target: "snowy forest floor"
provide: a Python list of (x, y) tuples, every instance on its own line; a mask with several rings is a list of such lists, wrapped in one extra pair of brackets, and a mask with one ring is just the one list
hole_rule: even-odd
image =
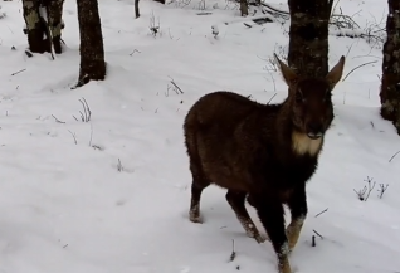
[[(22, 1), (0, 2), (1, 9), (6, 15), (0, 23), (0, 273), (181, 273), (276, 272), (276, 260), (270, 242), (259, 245), (247, 237), (224, 197), (225, 191), (215, 187), (206, 188), (202, 201), (203, 225), (191, 224), (188, 218), (191, 179), (183, 142), (182, 127), (184, 115), (193, 102), (206, 93), (219, 90), (228, 90), (251, 96), (258, 101), (280, 102), (287, 94), (286, 86), (269, 61), (274, 52), (283, 57), (287, 54), (288, 23), (245, 26), (234, 5), (220, 1), (206, 1), (206, 11), (199, 11), (199, 1), (179, 2), (165, 6), (149, 0), (141, 1), (141, 19), (134, 19), (133, 1), (101, 0), (99, 5), (103, 28), (106, 61), (110, 67), (107, 81), (90, 83), (79, 89), (71, 90), (77, 79), (79, 67), (79, 35), (75, 0), (66, 0), (64, 10), (66, 52), (52, 60), (48, 54), (28, 58), (23, 54), (28, 42), (23, 32)], [(335, 119), (333, 128), (328, 133), (318, 171), (308, 185), (309, 214), (298, 244), (290, 258), (296, 273), (400, 273), (400, 200), (395, 192), (400, 192), (399, 175), (400, 158), (392, 157), (400, 148), (400, 140), (391, 124), (380, 119), (379, 112), (379, 92), (382, 56), (380, 43), (368, 43), (363, 39), (338, 38), (332, 34), (330, 38), (330, 65), (335, 64), (342, 54), (347, 55), (345, 75), (357, 66), (367, 62), (375, 62), (353, 71), (334, 91)], [(372, 20), (383, 29), (388, 4), (382, 0), (348, 0), (338, 3), (344, 13), (349, 15), (365, 29)], [(359, 201), (354, 190), (362, 189), (368, 176), (377, 182), (367, 201)], [(86, 99), (92, 112), (92, 122), (81, 122), (81, 97)], [(160, 25), (160, 32), (154, 37), (149, 28), (152, 15)], [(315, 248), (310, 246), (314, 230), (322, 235)], [(233, 238), (235, 242), (236, 260), (228, 263)], [(382, 198), (378, 198), (380, 185), (390, 184)], [(211, 25), (220, 31), (216, 39), (212, 33)], [(253, 209), (248, 209), (261, 229)], [(268, 2), (286, 8), (276, 0)], [(178, 93), (171, 81), (183, 91)], [(327, 208), (321, 216), (313, 217)]]

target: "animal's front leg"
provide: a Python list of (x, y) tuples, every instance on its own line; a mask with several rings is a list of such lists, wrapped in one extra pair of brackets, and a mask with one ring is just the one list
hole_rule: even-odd
[(279, 273), (292, 273), (288, 258), (289, 251), (288, 246), (288, 242), (287, 237), (285, 232), (284, 215), (284, 211), (282, 203), (274, 198), (270, 196), (266, 196), (262, 194), (258, 194), (252, 196), (254, 206), (257, 210), (259, 218), (268, 234), (269, 238), (273, 245), (276, 254), (278, 259), (278, 267)]
[(289, 249), (291, 252), (296, 245), (300, 236), (304, 221), (306, 218), (308, 211), (306, 194), (305, 189), (298, 189), (294, 191), (288, 203), (289, 208), (291, 211), (292, 219), (290, 223), (287, 228), (287, 234), (289, 246)]

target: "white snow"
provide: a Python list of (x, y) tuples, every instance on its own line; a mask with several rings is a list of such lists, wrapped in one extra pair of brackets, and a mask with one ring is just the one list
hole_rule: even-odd
[[(90, 83), (82, 88), (71, 90), (77, 79), (79, 64), (79, 35), (75, 0), (66, 0), (64, 11), (66, 52), (52, 60), (48, 54), (27, 58), (23, 52), (27, 46), (21, 1), (3, 1), (1, 11), (7, 14), (0, 23), (0, 273), (179, 273), (276, 272), (276, 260), (270, 242), (259, 245), (252, 239), (248, 238), (224, 198), (225, 191), (211, 186), (203, 194), (201, 209), (206, 222), (202, 225), (191, 224), (188, 218), (191, 179), (183, 141), (182, 125), (184, 116), (192, 103), (205, 93), (220, 90), (228, 90), (252, 96), (255, 100), (267, 102), (277, 91), (274, 102), (281, 101), (286, 95), (286, 86), (268, 60), (274, 52), (283, 57), (287, 54), (288, 24), (243, 25), (233, 4), (220, 0), (182, 0), (165, 6), (149, 0), (140, 2), (141, 19), (134, 19), (133, 1), (100, 0), (100, 9), (109, 75), (106, 81)], [(381, 44), (369, 44), (362, 40), (330, 36), (330, 65), (334, 65), (343, 54), (347, 56), (345, 75), (362, 63), (377, 61), (352, 72), (334, 91), (336, 120), (327, 137), (319, 168), (308, 187), (309, 213), (298, 244), (290, 258), (296, 273), (400, 273), (400, 190), (399, 177), (400, 155), (389, 161), (400, 148), (400, 140), (391, 124), (382, 120), (379, 115), (379, 95), (381, 67)], [(338, 3), (344, 14), (353, 15), (353, 19), (363, 28), (375, 17), (380, 28), (384, 28), (387, 3), (382, 0), (346, 0)], [(378, 183), (367, 201), (358, 200), (355, 191), (364, 187), (368, 175)], [(92, 112), (92, 122), (75, 121), (73, 116), (80, 119), (81, 104), (78, 99), (86, 98)], [(161, 34), (153, 37), (149, 28), (152, 14), (157, 24), (159, 18)], [(379, 184), (390, 184), (382, 199), (377, 198)], [(317, 238), (317, 247), (310, 247), (314, 229), (324, 238)], [(234, 239), (237, 256), (233, 262), (228, 262)], [(272, 0), (271, 4), (285, 8), (284, 0)], [(171, 77), (184, 93), (175, 92)], [(249, 211), (263, 231), (254, 211), (250, 206)], [(328, 207), (327, 213), (313, 217)], [(219, 33), (215, 39), (211, 26)]]

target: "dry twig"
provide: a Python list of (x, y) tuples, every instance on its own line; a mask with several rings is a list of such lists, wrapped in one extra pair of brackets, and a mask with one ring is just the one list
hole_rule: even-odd
[(66, 123), (63, 121), (61, 121), (56, 117), (52, 114), (52, 116), (57, 123)]
[(321, 215), (327, 212), (328, 210), (328, 208), (326, 208), (326, 209), (315, 215), (314, 218), (316, 218)]
[(235, 260), (236, 256), (235, 248), (234, 239), (232, 239), (232, 251), (229, 258), (229, 262), (233, 262)]
[[(81, 114), (81, 121), (83, 122), (87, 122), (91, 121), (91, 119), (92, 113), (88, 104), (85, 98), (84, 98), (77, 100), (80, 102), (81, 102), (83, 108), (83, 112), (81, 111), (78, 112)], [(74, 115), (73, 117), (76, 121), (80, 121)]]
[(68, 130), (71, 134), (74, 140), (74, 144), (77, 145), (77, 140), (75, 136), (75, 133)]
[(361, 64), (354, 68), (350, 70), (350, 72), (346, 74), (346, 75), (342, 80), (343, 83), (351, 73), (352, 73), (356, 70), (364, 66), (371, 64), (377, 63), (377, 61), (371, 61), (373, 62), (369, 62)]
[(372, 177), (367, 176), (367, 177), (364, 181), (368, 183), (368, 189), (365, 185), (363, 189), (356, 191), (358, 190), (353, 189), (353, 190), (356, 194), (358, 199), (362, 201), (366, 201), (369, 199), (370, 195), (370, 194), (375, 187), (376, 183)]

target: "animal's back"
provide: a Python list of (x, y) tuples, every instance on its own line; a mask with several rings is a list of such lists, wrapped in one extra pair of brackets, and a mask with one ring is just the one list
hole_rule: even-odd
[(211, 181), (220, 186), (240, 190), (247, 190), (245, 180), (247, 175), (245, 171), (246, 167), (244, 155), (247, 152), (242, 150), (246, 146), (245, 142), (248, 135), (245, 134), (238, 136), (239, 127), (253, 112), (262, 111), (266, 108), (266, 106), (235, 93), (227, 92), (215, 92), (206, 95), (199, 99), (192, 107), (189, 111), (185, 119), (184, 127), (187, 150), (191, 163), (191, 170), (196, 169), (197, 173), (201, 172), (205, 179)]
[(223, 125), (227, 130), (227, 128), (235, 125), (238, 121), (255, 108), (260, 107), (262, 104), (250, 100), (250, 99), (236, 93), (219, 91), (207, 94), (199, 99), (192, 107), (186, 116), (185, 125), (191, 126), (195, 124), (205, 127), (220, 125)]

